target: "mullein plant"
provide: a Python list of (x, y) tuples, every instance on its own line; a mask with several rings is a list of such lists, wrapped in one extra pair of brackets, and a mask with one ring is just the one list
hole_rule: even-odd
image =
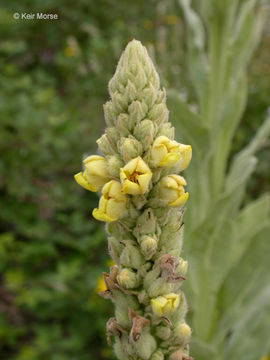
[(146, 50), (139, 41), (133, 40), (127, 46), (121, 57), (114, 75), (109, 83), (110, 100), (104, 105), (105, 120), (107, 126), (105, 132), (97, 142), (100, 154), (88, 156), (83, 162), (83, 171), (75, 175), (76, 182), (87, 190), (101, 193), (98, 207), (92, 211), (93, 217), (106, 223), (109, 253), (116, 265), (110, 266), (110, 273), (103, 273), (106, 290), (99, 294), (105, 298), (112, 300), (115, 306), (115, 316), (107, 321), (107, 338), (110, 345), (113, 337), (115, 355), (120, 360), (180, 360), (189, 359), (189, 344), (191, 329), (185, 321), (187, 304), (181, 287), (187, 272), (187, 262), (180, 257), (182, 246), (184, 226), (182, 222), (183, 208), (189, 196), (185, 190), (186, 180), (179, 174), (188, 167), (192, 155), (191, 146), (179, 143), (174, 140), (174, 129), (168, 121), (168, 113), (165, 90), (160, 88), (159, 77)]
[(178, 0), (185, 19), (186, 29), (186, 51), (185, 55), (194, 92), (192, 103), (175, 91), (168, 91), (167, 100), (171, 120), (182, 141), (190, 143), (193, 150), (192, 161), (185, 174), (192, 196), (185, 216), (186, 234), (188, 240), (183, 247), (190, 264), (189, 280), (185, 285), (185, 292), (190, 306), (188, 321), (193, 330), (189, 353), (198, 360), (258, 360), (270, 351), (270, 274), (269, 270), (270, 238), (270, 194), (263, 194), (257, 199), (247, 203), (246, 188), (257, 162), (256, 153), (262, 147), (269, 146), (270, 120), (269, 115), (247, 146), (232, 157), (231, 150), (234, 134), (243, 116), (247, 99), (247, 65), (260, 39), (265, 20), (269, 17), (269, 2), (256, 0), (220, 0), (192, 2), (193, 8), (190, 0)]

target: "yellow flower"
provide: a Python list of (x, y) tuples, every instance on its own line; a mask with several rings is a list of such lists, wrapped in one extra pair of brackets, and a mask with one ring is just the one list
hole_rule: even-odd
[(148, 190), (150, 181), (152, 177), (152, 173), (147, 164), (143, 161), (141, 157), (137, 157), (137, 158), (130, 160), (124, 167), (120, 169), (120, 177), (122, 185), (122, 192), (133, 195), (145, 194)]
[(179, 295), (174, 293), (169, 293), (171, 294), (163, 295), (151, 300), (152, 309), (155, 315), (160, 316), (172, 314), (177, 308), (179, 305), (180, 301), (180, 297)]
[(260, 359), (263, 360), (270, 360), (270, 356), (266, 355), (265, 355)]
[(162, 200), (166, 201), (169, 207), (170, 206), (174, 207), (178, 207), (184, 204), (187, 200), (190, 194), (186, 193), (185, 194), (184, 186), (186, 185), (186, 181), (185, 180), (182, 176), (172, 174), (174, 175), (170, 175), (163, 177), (160, 183), (160, 196)]
[(84, 172), (77, 173), (74, 177), (77, 183), (86, 189), (91, 191), (96, 192), (101, 189), (104, 185), (109, 179), (109, 174), (107, 168), (107, 161), (103, 156), (93, 155), (86, 158), (83, 162), (85, 168)]
[(107, 289), (103, 277), (99, 277), (97, 280), (96, 287), (95, 289), (96, 293), (103, 292)]
[(191, 159), (192, 154), (192, 150), (190, 145), (184, 145), (172, 140), (165, 136), (159, 136), (154, 142), (151, 154), (153, 162), (155, 166), (168, 167), (173, 165), (178, 162), (180, 163), (180, 167), (179, 171), (183, 171), (188, 165)]
[(103, 186), (102, 195), (99, 202), (99, 208), (94, 209), (92, 215), (98, 220), (108, 222), (116, 221), (122, 214), (126, 209), (126, 197), (121, 191), (121, 185), (118, 181), (112, 180)]

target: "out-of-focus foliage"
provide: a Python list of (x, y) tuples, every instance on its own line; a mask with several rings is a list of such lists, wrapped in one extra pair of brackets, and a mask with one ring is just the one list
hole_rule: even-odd
[[(169, 96), (169, 107), (175, 125), (179, 130), (179, 137), (193, 146), (193, 158), (186, 175), (191, 196), (185, 220), (186, 228), (185, 252), (190, 264), (189, 279), (186, 285), (188, 293), (188, 300), (191, 305), (190, 320), (193, 331), (191, 352), (197, 360), (206, 360), (245, 359), (256, 360), (269, 351), (270, 311), (269, 262), (270, 240), (270, 195), (264, 194), (254, 201), (246, 203), (245, 195), (248, 181), (257, 164), (256, 153), (264, 146), (269, 148), (270, 116), (258, 129), (259, 117), (250, 127), (254, 133), (250, 142), (243, 148), (239, 150), (239, 144), (234, 146), (235, 154), (231, 157), (233, 138), (238, 125), (243, 116), (247, 98), (247, 65), (260, 39), (265, 19), (269, 13), (269, 8), (258, 1), (237, 1), (215, 2), (202, 1), (199, 8), (200, 16), (193, 10), (188, 0), (179, 0), (187, 25), (187, 58), (191, 79), (195, 92), (196, 110), (192, 109), (186, 101), (173, 90)], [(262, 121), (266, 114), (266, 102), (261, 101), (261, 109), (257, 112)], [(247, 112), (247, 119), (252, 114)]]
[[(183, 41), (185, 34), (181, 13), (173, 0), (163, 1), (99, 0), (58, 1), (2, 0), (0, 11), (0, 90), (0, 273), (0, 358), (7, 360), (75, 360), (113, 358), (106, 346), (104, 332), (105, 323), (111, 312), (110, 305), (96, 295), (97, 280), (103, 270), (107, 270), (107, 247), (102, 227), (91, 219), (91, 210), (97, 202), (95, 195), (80, 189), (73, 180), (73, 174), (78, 172), (78, 160), (84, 153), (92, 153), (96, 147), (95, 140), (102, 133), (104, 125), (102, 105), (108, 97), (106, 85), (114, 72), (117, 60), (126, 43), (134, 37), (142, 41), (148, 48), (162, 75), (164, 85), (179, 88), (185, 88), (191, 98), (195, 98), (186, 69), (186, 49)], [(250, 69), (250, 86), (251, 92), (243, 124), (238, 130), (234, 147), (235, 152), (250, 138), (260, 122), (268, 102), (269, 86), (265, 72), (270, 74), (267, 59), (269, 52), (269, 38), (266, 33), (265, 39)], [(256, 195), (269, 186), (269, 175), (267, 171), (269, 150), (265, 149), (261, 156), (256, 176), (250, 185), (250, 196)], [(42, 12), (59, 14), (59, 20), (13, 20), (13, 12)]]
[[(112, 6), (110, 1), (80, 1), (75, 4), (61, 1), (56, 4), (52, 1), (7, 1), (0, 10), (1, 32), (0, 50), (1, 54), (0, 99), (1, 118), (0, 123), (0, 208), (0, 267), (1, 275), (0, 296), (1, 300), (0, 341), (0, 359), (24, 360), (101, 359), (111, 357), (105, 343), (105, 323), (111, 312), (110, 305), (96, 295), (95, 290), (97, 279), (104, 270), (108, 270), (106, 263), (108, 258), (104, 232), (100, 225), (91, 219), (91, 211), (97, 200), (95, 196), (78, 188), (72, 177), (78, 170), (78, 161), (84, 153), (91, 153), (96, 147), (95, 141), (104, 126), (102, 105), (107, 97), (107, 83), (113, 72), (121, 50), (137, 27), (136, 20), (141, 12), (139, 4), (126, 6), (123, 0)], [(59, 13), (59, 20), (52, 21), (13, 20), (12, 13), (37, 12)], [(121, 15), (121, 5), (126, 10), (125, 19)], [(153, 8), (144, 6), (146, 12), (151, 12)], [(130, 34), (125, 30), (130, 27)]]

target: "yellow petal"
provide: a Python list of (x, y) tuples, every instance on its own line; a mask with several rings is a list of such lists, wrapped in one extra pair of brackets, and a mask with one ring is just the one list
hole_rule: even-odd
[(160, 145), (153, 147), (151, 156), (153, 161), (156, 166), (160, 165), (167, 154), (167, 149), (165, 145), (161, 144)]
[(101, 277), (100, 276), (97, 280), (96, 288), (95, 289), (96, 293), (102, 292), (106, 290), (106, 288), (107, 290), (106, 285), (103, 278)]
[(99, 210), (105, 213), (107, 212), (107, 209), (108, 199), (107, 199), (103, 196), (101, 196), (99, 202)]
[(127, 180), (127, 175), (124, 169), (125, 168), (120, 168), (120, 180), (123, 182), (126, 178)]
[(141, 191), (139, 185), (127, 179), (126, 179), (123, 184), (122, 191), (123, 193), (133, 195), (137, 195), (141, 194)]
[(180, 297), (179, 295), (174, 293), (170, 293), (170, 294), (165, 295), (165, 297), (167, 300), (167, 302), (164, 308), (164, 311), (169, 313), (173, 313), (177, 308), (179, 305), (180, 301)]
[(96, 208), (95, 208), (92, 213), (93, 217), (98, 220), (101, 221), (108, 222), (112, 222), (118, 220), (114, 218), (112, 218), (102, 211)]
[(90, 185), (85, 178), (82, 173), (83, 172), (80, 172), (74, 175), (74, 177), (75, 181), (81, 186), (86, 189), (93, 192), (97, 192), (98, 190), (98, 189)]
[(97, 155), (91, 155), (89, 156), (83, 160), (83, 163), (86, 164), (92, 161), (105, 161), (106, 163), (106, 159), (104, 157)]
[(105, 183), (109, 180), (109, 173), (107, 167), (107, 161), (104, 157), (96, 155), (91, 155), (83, 161), (85, 168), (84, 174), (83, 174), (89, 184), (98, 190), (102, 188)]
[(109, 197), (112, 197), (118, 200), (125, 200), (125, 196), (122, 192), (121, 186), (120, 182), (115, 180), (111, 180), (109, 184), (110, 184), (110, 187), (108, 193)]
[[(175, 178), (174, 179), (174, 175), (170, 175), (165, 177), (161, 180), (162, 187), (167, 188), (174, 189), (178, 189), (178, 184)], [(177, 176), (176, 174), (175, 176)]]
[(120, 173), (122, 169), (123, 171), (124, 169), (125, 176), (127, 171), (128, 174), (132, 174), (136, 169), (138, 161), (138, 158), (136, 158), (131, 160), (123, 167), (125, 168), (120, 169)]
[(181, 158), (181, 165), (179, 171), (181, 171), (185, 170), (188, 166), (191, 160), (192, 156), (192, 149), (190, 145), (185, 145), (181, 144), (180, 148)]
[(155, 141), (154, 142), (153, 147), (158, 146), (162, 144), (163, 146), (163, 144), (167, 145), (172, 141), (169, 138), (163, 135), (162, 135), (158, 137), (157, 137)]
[(125, 202), (118, 201), (114, 199), (109, 199), (107, 204), (106, 213), (109, 217), (118, 219), (123, 212), (125, 211), (126, 207), (126, 206)]
[(180, 157), (180, 154), (174, 153), (171, 153), (167, 154), (159, 164), (161, 166), (167, 166), (167, 167), (171, 166), (175, 164), (179, 161)]
[(181, 186), (186, 186), (187, 184), (187, 183), (184, 177), (183, 177), (179, 175), (171, 174), (173, 175), (169, 175), (170, 178), (174, 180), (175, 180), (176, 183)]
[(138, 157), (137, 164), (135, 171), (145, 173), (151, 173), (151, 171), (147, 164), (144, 161), (141, 157)]
[(189, 193), (187, 192), (185, 193), (180, 196), (174, 201), (168, 204), (170, 206), (174, 207), (178, 207), (182, 205), (187, 201), (189, 197)]
[(143, 194), (148, 191), (149, 184), (152, 176), (152, 174), (146, 173), (148, 174), (143, 174), (138, 176), (138, 180), (141, 192), (141, 194)]
[(167, 301), (165, 297), (161, 296), (160, 296), (156, 298), (151, 300), (152, 309), (154, 313), (158, 316), (160, 316), (164, 315), (164, 306), (166, 305)]
[(103, 195), (105, 194), (109, 194), (111, 186), (112, 186), (112, 181), (107, 182), (105, 185), (104, 185), (102, 189), (102, 193)]

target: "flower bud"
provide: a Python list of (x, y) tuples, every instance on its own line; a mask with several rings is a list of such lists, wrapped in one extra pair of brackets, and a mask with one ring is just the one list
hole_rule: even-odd
[(140, 242), (141, 250), (146, 260), (150, 260), (155, 253), (156, 253), (157, 247), (157, 240), (152, 237), (145, 235), (140, 239)]
[(159, 125), (168, 121), (168, 110), (165, 103), (159, 103), (161, 104), (154, 105), (152, 109), (150, 110), (148, 114), (148, 118), (152, 120), (158, 124)]
[(184, 344), (188, 342), (191, 336), (191, 328), (184, 322), (180, 323), (179, 323), (173, 331), (173, 335), (175, 339), (175, 341), (179, 344)]
[(122, 136), (128, 136), (133, 129), (135, 125), (135, 122), (131, 120), (128, 114), (124, 113), (120, 113), (117, 119), (116, 123), (117, 127), (121, 133)]
[(137, 68), (136, 75), (134, 79), (134, 83), (135, 87), (139, 90), (141, 90), (146, 86), (147, 82), (147, 78), (143, 68), (139, 65)]
[(171, 283), (168, 282), (166, 277), (159, 277), (152, 281), (151, 284), (147, 287), (146, 285), (145, 287), (147, 290), (148, 294), (150, 298), (161, 296), (162, 296), (171, 292), (172, 291), (172, 287)]
[(134, 136), (140, 141), (146, 151), (149, 147), (152, 143), (154, 138), (157, 131), (157, 125), (150, 120), (149, 119), (145, 119), (135, 126), (134, 131)]
[(157, 326), (155, 330), (156, 336), (163, 340), (166, 340), (170, 338), (171, 334), (171, 330), (169, 326), (166, 326), (160, 325), (158, 326)]
[(165, 136), (169, 138), (169, 139), (173, 139), (174, 137), (175, 130), (172, 126), (170, 122), (169, 122), (162, 124), (159, 128), (159, 130), (157, 134), (159, 136)]
[(142, 332), (141, 336), (138, 341), (134, 344), (134, 348), (137, 355), (140, 359), (145, 360), (150, 360), (150, 358), (154, 351), (156, 350), (157, 346), (156, 342), (153, 336), (150, 334), (148, 329), (144, 329)]
[(112, 97), (112, 96), (118, 89), (118, 85), (120, 77), (119, 77), (118, 73), (115, 73), (114, 75), (109, 82), (108, 87), (109, 93), (111, 97)]
[(182, 245), (184, 233), (184, 225), (183, 223), (180, 227), (179, 224), (181, 224), (182, 220), (183, 213), (177, 213), (172, 213), (171, 215), (170, 222), (162, 227), (162, 232), (159, 239), (159, 244), (162, 249), (163, 246), (167, 253), (174, 249), (182, 250)]
[(110, 142), (107, 135), (105, 134), (104, 134), (95, 142), (97, 142), (99, 150), (105, 155), (109, 155), (110, 154), (115, 153), (115, 148)]
[(154, 352), (150, 360), (164, 360), (164, 354), (161, 349), (158, 349), (158, 350)]
[(171, 318), (171, 321), (175, 324), (183, 321), (183, 320), (186, 315), (188, 308), (185, 296), (184, 296), (183, 292), (180, 292), (179, 297), (179, 305), (178, 310), (174, 313), (173, 314)]
[(108, 161), (108, 171), (112, 177), (119, 178), (119, 170), (124, 164), (122, 160), (119, 156), (113, 155), (107, 157)]
[(121, 340), (117, 338), (114, 345), (114, 351), (117, 358), (117, 359), (122, 360), (126, 360), (126, 354), (122, 345), (122, 344)]
[[(153, 267), (152, 270), (148, 271), (146, 275), (144, 277), (144, 287), (147, 292), (154, 282), (155, 283), (158, 279), (158, 278), (162, 279), (164, 282), (164, 278), (160, 278), (160, 269), (157, 267)], [(150, 297), (157, 297), (154, 295)], [(160, 291), (160, 289), (156, 289), (159, 291)]]
[(120, 148), (120, 152), (125, 162), (127, 162), (141, 155), (143, 151), (143, 147), (141, 143), (139, 141), (132, 137), (128, 137), (126, 138), (122, 138), (121, 141)]
[(110, 126), (114, 126), (115, 118), (116, 120), (116, 115), (114, 111), (113, 110), (112, 101), (107, 101), (109, 102), (106, 102), (104, 106), (103, 105), (105, 120), (107, 125)]
[(99, 202), (99, 208), (93, 209), (93, 216), (98, 220), (108, 222), (115, 221), (125, 212), (126, 208), (126, 196), (122, 193), (121, 189), (121, 185), (118, 181), (112, 180), (103, 187), (102, 191), (102, 195)]
[(150, 82), (150, 86), (145, 88), (142, 92), (141, 95), (141, 100), (143, 99), (147, 105), (150, 110), (153, 106), (156, 100), (157, 92), (153, 85)]
[(179, 295), (174, 293), (169, 293), (171, 294), (163, 295), (151, 300), (152, 309), (155, 315), (156, 315), (160, 317), (164, 315), (169, 315), (173, 313), (177, 308), (179, 304)]
[(177, 175), (169, 175), (167, 176), (162, 178), (160, 182), (160, 198), (166, 202), (168, 206), (177, 207), (181, 206), (182, 205), (187, 201), (189, 194), (185, 192), (184, 187), (186, 183), (185, 179), (181, 176)]
[(126, 289), (133, 289), (139, 286), (141, 281), (140, 277), (131, 269), (125, 268), (123, 268), (117, 277), (117, 282), (118, 280), (119, 285)]
[(121, 326), (125, 328), (129, 328), (130, 326), (130, 320), (128, 314), (130, 308), (137, 310), (139, 309), (139, 304), (137, 300), (134, 296), (125, 294), (124, 292), (119, 290), (115, 290), (114, 292), (115, 310), (115, 316), (117, 321)]
[(154, 166), (168, 167), (173, 165), (179, 161), (181, 156), (180, 149), (181, 144), (180, 144), (175, 141), (171, 140), (165, 136), (159, 136), (154, 142), (151, 153), (151, 155)]
[(140, 235), (145, 235), (151, 233), (155, 233), (158, 226), (156, 217), (155, 217), (151, 208), (148, 208), (143, 212), (137, 220), (137, 223), (133, 233), (138, 239)]
[(134, 195), (138, 195), (146, 193), (148, 190), (152, 175), (151, 171), (146, 163), (142, 159), (141, 157), (137, 157), (127, 163), (124, 167), (120, 169), (120, 177), (122, 185), (122, 191), (127, 194)]
[(127, 84), (125, 90), (125, 96), (127, 99), (129, 103), (133, 102), (136, 98), (138, 94), (137, 90), (133, 83), (129, 80), (128, 79)]
[(113, 260), (113, 262), (119, 265), (119, 257), (121, 253), (122, 249), (122, 247), (117, 238), (110, 236), (108, 239), (108, 250), (110, 255)]
[(143, 103), (139, 101), (134, 101), (129, 105), (128, 109), (129, 117), (130, 117), (130, 121), (134, 123), (138, 123), (145, 117), (147, 112), (147, 108), (145, 104), (144, 106)]
[(145, 262), (143, 257), (141, 253), (136, 245), (132, 244), (132, 241), (126, 241), (124, 244), (124, 249), (121, 254), (120, 258), (120, 262), (122, 266), (129, 267), (135, 269), (139, 269), (144, 263)]
[(113, 93), (111, 97), (112, 99), (112, 109), (114, 113), (118, 114), (122, 112), (126, 111), (128, 105), (128, 101), (125, 96), (121, 94), (117, 91)]
[(180, 258), (178, 267), (177, 269), (180, 274), (184, 276), (186, 275), (188, 267), (188, 262), (184, 260), (181, 258)]
[(81, 172), (75, 175), (74, 177), (77, 183), (88, 190), (95, 192), (101, 189), (105, 183), (109, 180), (108, 166), (107, 161), (103, 156), (93, 155), (86, 158), (83, 162), (85, 169), (83, 173)]
[(106, 130), (106, 132), (108, 139), (109, 142), (115, 151), (117, 152), (117, 144), (120, 139), (120, 135), (118, 129), (115, 127), (108, 127)]
[(160, 85), (160, 82), (159, 77), (151, 61), (152, 69), (152, 70), (149, 80), (151, 84), (152, 84), (155, 89), (159, 89)]
[(127, 360), (127, 356), (129, 359), (129, 354), (132, 354), (133, 352), (131, 344), (129, 344), (128, 337), (126, 334), (122, 334), (121, 337), (121, 338), (117, 336), (116, 338), (115, 336), (115, 341), (114, 348), (115, 354), (118, 360)]
[(157, 101), (155, 102), (160, 103), (164, 103), (166, 100), (166, 91), (164, 87), (162, 90), (158, 90), (157, 93)]

